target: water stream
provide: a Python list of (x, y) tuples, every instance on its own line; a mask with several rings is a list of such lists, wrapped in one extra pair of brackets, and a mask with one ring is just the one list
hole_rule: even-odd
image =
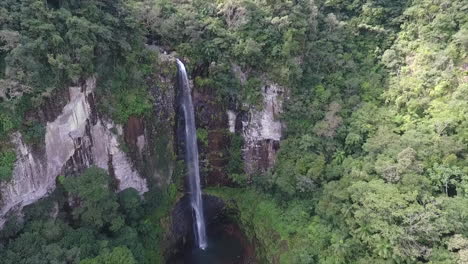
[(193, 210), (195, 241), (200, 249), (206, 249), (207, 245), (207, 240), (205, 223), (203, 211), (203, 205), (199, 169), (199, 165), (198, 150), (196, 132), (194, 109), (191, 96), (191, 92), (188, 78), (185, 66), (181, 61), (177, 59), (178, 73), (179, 83), (181, 91), (181, 106), (183, 110), (185, 122), (185, 156), (188, 172), (190, 198), (191, 206)]

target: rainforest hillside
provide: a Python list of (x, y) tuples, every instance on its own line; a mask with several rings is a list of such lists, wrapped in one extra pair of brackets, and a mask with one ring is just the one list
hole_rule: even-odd
[[(146, 134), (149, 156), (159, 157), (151, 165), (126, 136), (119, 138), (119, 148), (134, 160), (147, 181), (148, 192), (130, 188), (120, 192), (113, 173), (91, 166), (62, 170), (47, 196), (25, 207), (20, 214), (10, 214), (0, 234), (0, 257), (2, 263), (163, 263), (169, 212), (183, 191), (184, 172), (172, 149), (172, 127), (174, 120), (166, 95), (175, 72), (175, 64), (166, 60), (169, 55), (184, 59), (196, 93), (209, 96), (210, 104), (246, 112), (263, 107), (266, 82), (282, 87), (283, 110), (275, 117), (282, 122), (281, 136), (273, 164), (259, 171), (246, 171), (245, 139), (240, 133), (227, 133), (226, 149), (215, 154), (228, 161), (219, 169), (227, 178), (222, 184), (205, 182), (206, 192), (224, 199), (237, 211), (236, 218), (247, 237), (255, 244), (258, 263), (445, 263), (468, 263), (468, 2), (462, 0), (1, 0), (0, 8), (0, 190), (7, 190), (19, 160), (24, 159), (18, 152), (15, 139), (20, 133), (23, 143), (39, 153), (47, 140), (48, 126), (59, 115), (68, 100), (68, 87), (81, 87), (91, 79), (97, 80), (91, 106), (101, 119), (124, 128), (124, 136), (140, 119), (143, 127), (156, 132)], [(210, 124), (220, 121), (216, 116), (199, 114), (198, 120), (209, 124), (196, 132), (201, 149), (210, 139)], [(206, 162), (207, 175), (213, 165)], [(163, 172), (152, 173), (163, 166)]]

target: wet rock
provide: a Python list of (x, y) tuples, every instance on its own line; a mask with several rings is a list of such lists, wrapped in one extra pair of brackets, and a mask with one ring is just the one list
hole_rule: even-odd
[(209, 186), (224, 186), (232, 183), (225, 170), (229, 160), (227, 153), (230, 142), (228, 131), (228, 117), (226, 114), (227, 108), (217, 97), (216, 92), (209, 88), (195, 87), (193, 94), (197, 125), (198, 129), (203, 129), (207, 132), (206, 142), (199, 142), (199, 146), (201, 161), (201, 167), (205, 170), (201, 172), (205, 180), (205, 184)]
[[(170, 240), (173, 242), (172, 245), (180, 243), (185, 243), (190, 240), (192, 240), (194, 236), (193, 229), (193, 219), (192, 210), (190, 202), (190, 198), (187, 194), (177, 202), (172, 211), (171, 216), (172, 221), (170, 235)], [(221, 199), (215, 196), (204, 194), (203, 197), (203, 208), (206, 224), (208, 228), (212, 224), (216, 223), (219, 218), (223, 216), (225, 207), (225, 202)]]

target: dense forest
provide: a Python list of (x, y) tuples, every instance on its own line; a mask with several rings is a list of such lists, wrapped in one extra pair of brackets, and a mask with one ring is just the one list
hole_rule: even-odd
[[(96, 92), (99, 112), (118, 123), (125, 123), (130, 116), (151, 116), (153, 99), (149, 94), (148, 76), (163, 70), (158, 53), (145, 48), (145, 44), (154, 44), (185, 59), (190, 72), (202, 67), (207, 71), (193, 80), (197, 87), (209, 87), (220, 103), (255, 106), (261, 102), (260, 84), (267, 78), (287, 88), (284, 113), (280, 117), (285, 126), (275, 167), (252, 176), (242, 172), (242, 140), (233, 135), (227, 172), (234, 185), (227, 187), (210, 187), (205, 191), (233, 202), (238, 210), (238, 219), (248, 237), (255, 238), (261, 263), (468, 263), (468, 3), (463, 0), (64, 0), (1, 0), (0, 5), (0, 182), (9, 182), (17, 158), (9, 136), (20, 130), (28, 144), (40, 146), (45, 134), (45, 123), (33, 112), (58, 92), (91, 76), (99, 78)], [(178, 195), (183, 176), (177, 176), (165, 187), (150, 182), (151, 190), (142, 197), (132, 188), (115, 194), (111, 175), (92, 166), (77, 176), (62, 176), (57, 179), (57, 187), (51, 195), (24, 209), (21, 216), (11, 218), (0, 232), (0, 258), (2, 263), (163, 263), (162, 247), (165, 217)], [(249, 74), (246, 82), (240, 82), (230, 68), (233, 63)]]

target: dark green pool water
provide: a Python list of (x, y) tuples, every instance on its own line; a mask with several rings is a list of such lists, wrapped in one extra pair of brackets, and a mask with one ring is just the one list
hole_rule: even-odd
[(248, 248), (249, 246), (245, 243), (245, 239), (237, 226), (232, 224), (225, 224), (212, 227), (208, 230), (208, 247), (204, 250), (199, 249), (192, 243), (188, 243), (179, 253), (168, 260), (167, 264), (239, 264), (256, 263), (251, 260), (252, 256), (250, 256), (252, 250)]

